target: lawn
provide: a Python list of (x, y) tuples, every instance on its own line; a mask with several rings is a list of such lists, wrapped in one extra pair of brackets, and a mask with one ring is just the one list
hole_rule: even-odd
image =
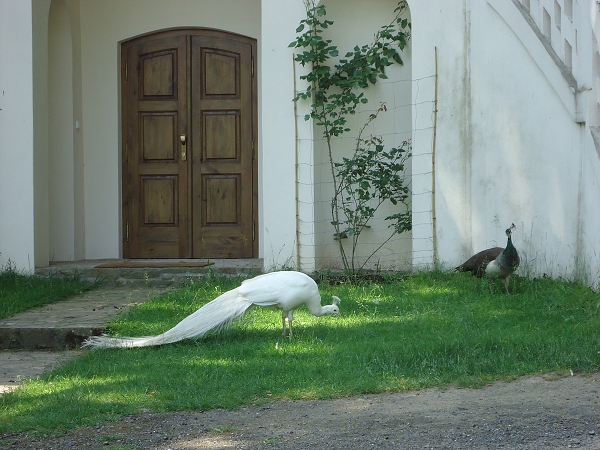
[[(399, 391), (437, 386), (480, 386), (498, 379), (509, 380), (522, 375), (546, 372), (585, 373), (600, 370), (600, 296), (584, 285), (559, 280), (512, 278), (510, 295), (506, 295), (500, 282), (490, 287), (487, 282), (464, 274), (436, 272), (393, 278), (381, 283), (319, 285), (325, 304), (334, 295), (340, 296), (342, 316), (312, 317), (304, 307), (295, 312), (293, 340), (281, 337), (281, 313), (266, 309), (254, 309), (228, 329), (203, 339), (150, 348), (88, 351), (58, 370), (26, 383), (19, 390), (0, 396), (0, 433), (23, 431), (51, 434), (76, 427), (94, 425), (143, 410), (164, 411), (234, 408), (247, 404), (259, 404), (280, 399), (324, 399), (357, 394)], [(240, 283), (238, 279), (213, 278), (141, 305), (111, 325), (111, 333), (119, 335), (154, 335), (166, 330), (204, 303)]]
[(17, 271), (9, 264), (6, 267), (0, 268), (0, 319), (6, 318), (21, 312), (71, 297), (91, 288), (92, 286), (77, 279), (65, 280), (57, 277), (47, 278), (42, 278), (24, 274)]

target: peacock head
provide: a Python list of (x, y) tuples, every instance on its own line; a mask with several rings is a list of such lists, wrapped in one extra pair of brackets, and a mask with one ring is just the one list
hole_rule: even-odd
[(327, 306), (328, 310), (327, 313), (336, 315), (341, 316), (340, 310), (339, 308), (340, 298), (336, 296), (332, 296), (332, 305)]

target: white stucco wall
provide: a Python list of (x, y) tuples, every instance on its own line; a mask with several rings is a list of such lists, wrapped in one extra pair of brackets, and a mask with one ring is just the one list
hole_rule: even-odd
[[(413, 155), (412, 159), (413, 265), (415, 269), (432, 268), (436, 258), (441, 261), (449, 255), (440, 255), (439, 248), (443, 241), (459, 242), (462, 237), (460, 231), (470, 220), (470, 197), (466, 187), (471, 176), (465, 169), (470, 156), (471, 146), (469, 134), (471, 115), (469, 84), (470, 76), (466, 62), (466, 46), (470, 33), (470, 11), (465, 0), (452, 2), (410, 2), (412, 22), (413, 86)], [(437, 104), (437, 125), (434, 131), (434, 108), (431, 103), (436, 101), (436, 48), (438, 89)], [(431, 194), (434, 187), (432, 176), (435, 161), (435, 195)], [(434, 217), (436, 226), (434, 231)]]
[(568, 109), (561, 105), (560, 91), (569, 91), (566, 81), (559, 79), (552, 83), (545, 75), (553, 70), (551, 61), (546, 62), (548, 66), (542, 71), (512, 32), (509, 24), (523, 20), (517, 12), (506, 17), (508, 23), (488, 4), (477, 5), (477, 14), (486, 17), (487, 28), (473, 25), (471, 51), (473, 127), (473, 150), (470, 169), (472, 173), (471, 188), (474, 200), (472, 204), (472, 246), (495, 242), (503, 246), (505, 240), (501, 232), (513, 222), (518, 226), (515, 238), (524, 257), (523, 271), (531, 265), (550, 274), (557, 274), (556, 264), (566, 264), (571, 257), (559, 262), (555, 257), (560, 253), (565, 256), (575, 250), (578, 209), (578, 189), (573, 182), (580, 179), (581, 151), (578, 147), (578, 127)]
[(49, 227), (48, 244), (50, 261), (67, 261), (76, 259), (75, 240), (75, 157), (74, 134), (75, 130), (74, 107), (73, 55), (72, 36), (69, 13), (63, 0), (53, 0), (51, 6), (48, 19), (48, 84), (51, 88), (48, 92), (48, 191)]
[[(477, 18), (464, 30), (470, 44), (465, 48), (462, 60), (449, 61), (440, 56), (440, 92), (438, 140), (436, 165), (438, 245), (439, 259), (449, 267), (456, 265), (476, 251), (505, 243), (504, 229), (514, 222), (517, 226), (514, 241), (522, 256), (521, 273), (592, 277), (598, 272), (598, 214), (596, 205), (600, 204), (598, 188), (598, 157), (592, 145), (587, 124), (577, 124), (576, 96), (523, 17), (510, 1), (466, 2), (467, 17)], [(453, 86), (445, 77), (447, 70), (463, 74), (467, 82), (460, 107), (465, 120), (455, 121), (446, 114), (455, 99), (445, 91)], [(449, 128), (452, 123), (465, 123), (462, 137)], [(585, 45), (579, 45), (580, 51), (590, 51)]]
[(262, 230), (261, 241), (265, 267), (269, 269), (296, 263), (296, 240), (295, 141), (295, 131), (294, 108), (291, 100), (294, 95), (294, 75), (293, 52), (287, 47), (294, 37), (294, 31), (305, 12), (302, 2), (282, 2), (278, 0), (261, 0), (261, 19), (262, 25), (259, 86), (259, 139), (262, 143), (259, 175), (259, 198), (262, 202), (260, 221)]
[[(350, 157), (353, 153), (358, 132), (382, 103), (386, 103), (387, 111), (381, 113), (364, 132), (363, 139), (368, 139), (371, 135), (382, 137), (387, 150), (412, 138), (412, 58), (411, 43), (400, 53), (405, 64), (391, 66), (386, 70), (387, 80), (380, 80), (377, 85), (365, 89), (365, 96), (370, 100), (367, 104), (359, 106), (356, 116), (349, 116), (347, 124), (351, 131), (334, 140), (333, 149), (334, 160), (339, 162), (343, 156)], [(378, 0), (367, 3), (359, 0), (330, 0), (325, 3), (327, 13), (326, 18), (335, 22), (323, 32), (323, 38), (331, 40), (333, 45), (337, 45), (341, 57), (358, 46), (372, 43), (375, 35), (383, 25), (387, 25), (393, 20), (397, 0)], [(317, 268), (341, 268), (342, 264), (338, 244), (334, 239), (334, 229), (332, 225), (331, 200), (333, 196), (333, 184), (327, 146), (320, 127), (315, 127), (313, 138), (315, 142), (314, 178), (304, 180), (304, 184), (314, 183), (315, 195), (315, 239)], [(410, 269), (412, 262), (412, 233), (408, 232), (392, 237), (383, 247), (379, 248), (391, 234), (385, 217), (406, 209), (399, 205), (390, 205), (381, 206), (369, 224), (370, 228), (363, 231), (359, 239), (355, 261), (358, 267), (370, 256), (366, 268), (395, 269)], [(344, 243), (346, 254), (351, 255), (351, 239), (345, 239)], [(407, 164), (406, 177), (410, 183), (410, 159)], [(410, 12), (406, 11), (404, 16), (410, 20)]]
[(17, 2), (11, 0), (0, 0), (0, 81), (0, 267), (6, 265), (8, 258), (20, 269), (34, 269), (34, 201), (33, 158), (33, 102), (32, 7), (29, 1)]
[[(507, 242), (503, 231), (513, 222), (518, 226), (513, 239), (523, 257), (521, 273), (534, 275), (543, 274), (583, 279), (591, 283), (598, 280), (600, 244), (598, 233), (600, 223), (599, 156), (591, 138), (589, 126), (598, 126), (598, 93), (586, 91), (598, 73), (591, 63), (594, 50), (588, 24), (591, 5), (575, 3), (574, 17), (583, 16), (578, 34), (580, 38), (572, 56), (573, 69), (579, 84), (575, 93), (521, 13), (511, 1), (491, 0), (483, 2), (464, 0), (460, 2), (435, 3), (410, 1), (413, 27), (413, 78), (420, 88), (413, 87), (414, 109), (413, 204), (413, 263), (415, 268), (432, 266), (436, 257), (442, 268), (451, 269), (476, 251)], [(427, 146), (432, 140), (429, 118), (418, 98), (433, 98), (435, 85), (424, 78), (435, 71), (434, 47), (438, 55), (438, 106), (435, 154), (435, 193), (432, 197), (432, 155)], [(574, 25), (565, 22), (562, 33), (569, 32)]]
[(34, 185), (34, 242), (35, 246), (34, 261), (35, 268), (45, 264), (50, 259), (48, 242), (49, 238), (49, 197), (48, 193), (49, 181), (48, 167), (49, 163), (48, 143), (49, 127), (48, 100), (49, 96), (48, 75), (48, 32), (50, 0), (34, 0), (32, 4), (32, 16), (33, 40), (32, 44), (33, 54), (33, 109), (34, 127), (33, 131), (34, 145), (34, 162), (33, 167), (34, 175), (33, 179)]

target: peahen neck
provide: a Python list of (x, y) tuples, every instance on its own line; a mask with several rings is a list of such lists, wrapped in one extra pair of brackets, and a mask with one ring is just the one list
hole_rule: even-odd
[(511, 250), (515, 250), (515, 248), (512, 242), (512, 239), (509, 235), (506, 247), (506, 250), (513, 251)]
[(512, 243), (511, 235), (510, 237), (509, 235), (506, 247), (500, 256), (501, 260), (499, 263), (504, 266), (513, 270), (519, 265), (519, 257), (516, 249)]

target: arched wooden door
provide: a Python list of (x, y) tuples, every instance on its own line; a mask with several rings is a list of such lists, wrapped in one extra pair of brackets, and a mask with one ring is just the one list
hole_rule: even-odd
[(249, 258), (256, 257), (255, 225), (257, 216), (257, 161), (255, 152), (257, 131), (256, 79), (254, 72), (256, 41), (246, 37), (213, 30), (172, 30), (136, 38), (122, 44), (123, 190), (123, 252), (125, 258)]

